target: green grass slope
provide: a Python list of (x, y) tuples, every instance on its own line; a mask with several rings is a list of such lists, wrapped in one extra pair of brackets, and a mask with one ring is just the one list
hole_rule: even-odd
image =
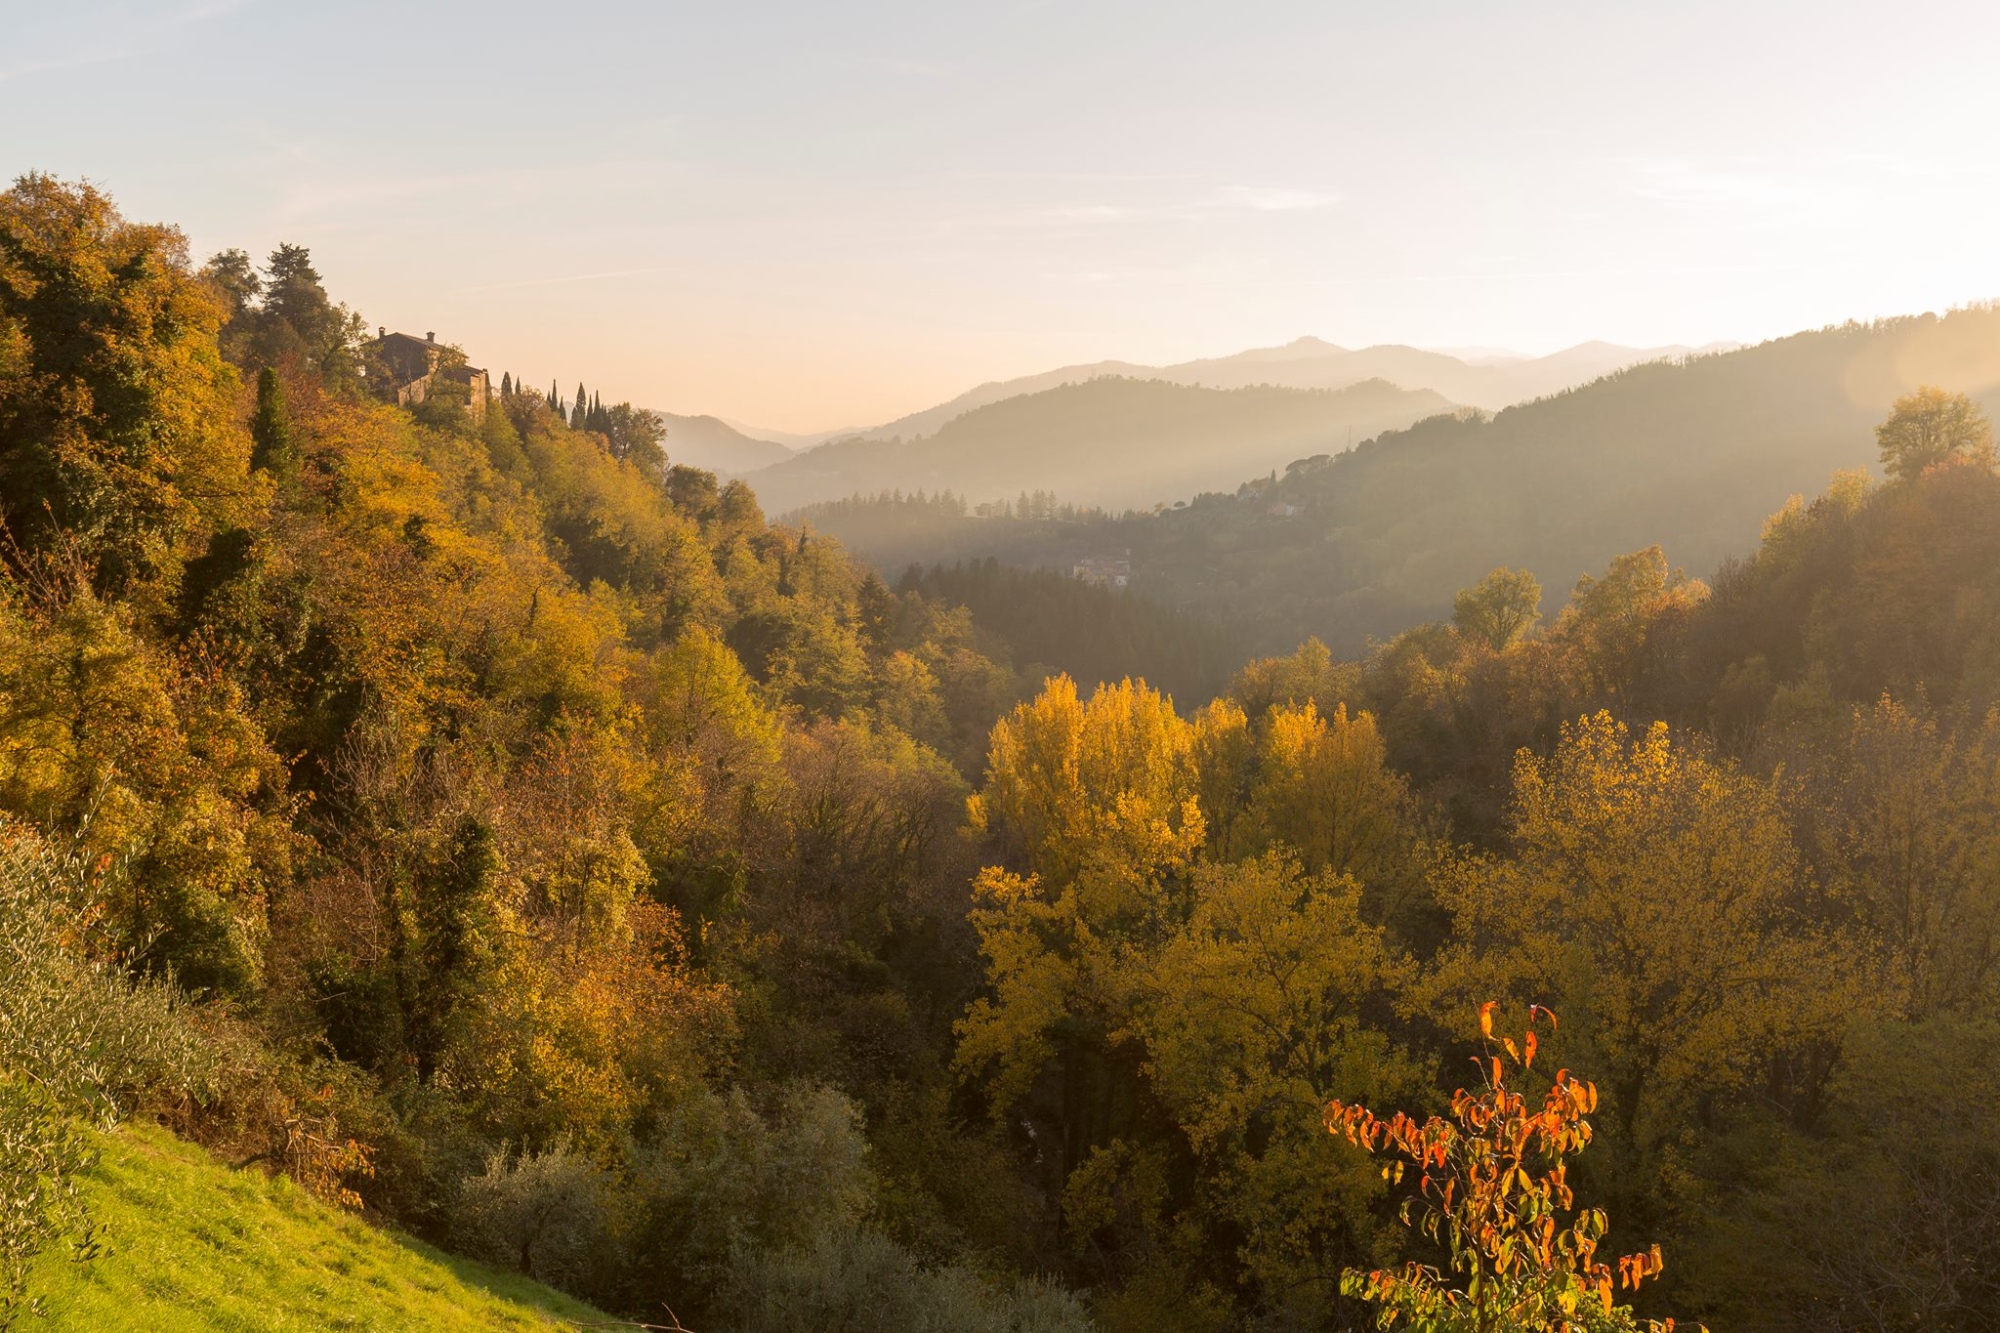
[(86, 1192), (109, 1252), (79, 1264), (60, 1246), (40, 1258), (30, 1280), (29, 1294), (40, 1299), (49, 1318), (24, 1320), (19, 1327), (187, 1333), (212, 1330), (272, 1333), (340, 1330), (541, 1330), (609, 1323), (609, 1318), (534, 1282), (446, 1254), (331, 1209), (286, 1180), (220, 1166), (199, 1149), (156, 1128), (135, 1124), (106, 1137)]

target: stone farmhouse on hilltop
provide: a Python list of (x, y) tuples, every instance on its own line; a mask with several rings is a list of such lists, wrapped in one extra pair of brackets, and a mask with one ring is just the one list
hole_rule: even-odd
[(433, 385), (441, 382), (464, 385), (468, 388), (467, 411), (474, 421), (482, 420), (490, 392), (487, 371), (466, 364), (463, 354), (450, 346), (437, 344), (435, 332), (427, 332), (423, 339), (378, 327), (378, 337), (363, 348), (378, 393), (404, 407), (425, 402)]

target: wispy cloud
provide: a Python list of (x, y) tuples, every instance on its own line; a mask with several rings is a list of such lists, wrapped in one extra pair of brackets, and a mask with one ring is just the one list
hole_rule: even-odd
[(1795, 171), (1752, 161), (1708, 162), (1679, 159), (1644, 161), (1635, 166), (1627, 191), (1638, 198), (1689, 211), (1728, 212), (1786, 218), (1844, 205), (1846, 194), (1824, 179), (1811, 179)]
[[(573, 188), (578, 170), (624, 184), (628, 190), (644, 189), (647, 176), (641, 168), (657, 165), (607, 161), (579, 167), (572, 165), (499, 168), (466, 172), (414, 172), (403, 174), (314, 175), (291, 186), (275, 211), (282, 220), (320, 219), (361, 207), (374, 207), (470, 192), (523, 196), (544, 195), (554, 198)], [(313, 152), (298, 144), (281, 148), (287, 162), (311, 171)]]
[(653, 275), (675, 271), (671, 266), (648, 266), (636, 268), (564, 275), (461, 287), (454, 290), (460, 294), (491, 292), (560, 285), (619, 278)]
[(1283, 186), (1255, 186), (1231, 184), (1173, 199), (1138, 204), (1097, 202), (1062, 205), (1032, 210), (1022, 218), (1032, 224), (1099, 224), (1138, 221), (1190, 220), (1235, 213), (1287, 213), (1313, 211), (1331, 207), (1339, 201), (1338, 194), (1322, 190)]
[(135, 54), (132, 50), (108, 48), (73, 52), (63, 55), (34, 58), (0, 67), (0, 82), (35, 74), (104, 64), (131, 58)]
[(251, 7), (258, 0), (200, 0), (169, 16), (160, 27), (174, 27), (203, 22), (220, 17)]
[(1867, 173), (1898, 178), (1953, 179), (1989, 177), (2000, 171), (2000, 166), (1986, 158), (1948, 160), (1897, 152), (1872, 152), (1858, 151), (1843, 154), (1831, 160), (1832, 165)]
[(1221, 209), (1267, 212), (1287, 212), (1310, 211), (1330, 207), (1339, 201), (1339, 195), (1330, 192), (1292, 187), (1228, 185), (1217, 191), (1212, 206)]
[(210, 21), (249, 7), (258, 0), (197, 0), (191, 4), (148, 22), (121, 22), (119, 26), (127, 40), (117, 45), (88, 44), (81, 47), (0, 65), (0, 83), (31, 75), (92, 66), (130, 59), (143, 53), (150, 40), (172, 30)]
[(1289, 283), (1320, 287), (1392, 286), (1400, 284), (1436, 284), (1505, 283), (1567, 279), (1642, 279), (1699, 275), (1767, 273), (1781, 271), (1781, 267), (1769, 264), (1709, 264), (1656, 266), (1634, 265), (1576, 268), (1471, 270), (1450, 272), (1400, 272), (1335, 275), (1301, 280), (1287, 277)]

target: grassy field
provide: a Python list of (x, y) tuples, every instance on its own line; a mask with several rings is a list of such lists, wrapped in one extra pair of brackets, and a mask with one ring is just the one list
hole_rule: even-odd
[(19, 1329), (142, 1330), (146, 1333), (240, 1330), (244, 1333), (318, 1333), (323, 1330), (545, 1330), (609, 1321), (607, 1317), (534, 1282), (463, 1260), (332, 1210), (285, 1180), (220, 1166), (199, 1149), (152, 1126), (133, 1125), (107, 1137), (87, 1192), (109, 1252), (83, 1264), (59, 1250), (42, 1256), (31, 1277), (30, 1294), (42, 1300), (48, 1319), (23, 1318)]

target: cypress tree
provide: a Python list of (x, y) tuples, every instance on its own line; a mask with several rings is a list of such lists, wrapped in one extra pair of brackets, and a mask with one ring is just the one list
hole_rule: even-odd
[(293, 474), (296, 463), (288, 414), (282, 383), (275, 370), (267, 367), (259, 372), (257, 387), (257, 403), (251, 426), (252, 439), (251, 466), (281, 479)]
[(510, 396), (514, 390), (510, 373), (503, 372), (503, 377), (500, 389), (502, 397)]
[(570, 425), (576, 429), (582, 429), (584, 425), (587, 411), (587, 395), (584, 385), (579, 381), (576, 397), (572, 406)]
[(403, 984), (407, 1041), (421, 1082), (428, 1083), (464, 1009), (477, 994), (488, 959), (489, 905), (498, 862), (493, 828), (482, 819), (469, 815), (462, 817), (448, 845), (415, 876), (416, 964)]

